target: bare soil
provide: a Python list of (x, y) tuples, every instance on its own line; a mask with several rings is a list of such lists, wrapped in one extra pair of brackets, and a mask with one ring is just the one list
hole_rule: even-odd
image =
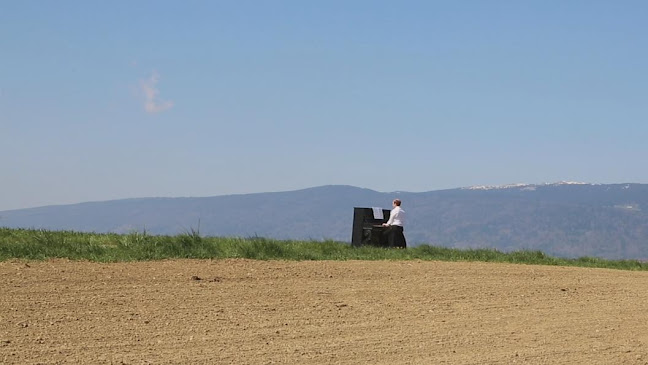
[(106, 264), (58, 260), (41, 262), (22, 261), (0, 262), (0, 364), (453, 364), (648, 364), (648, 273), (610, 270), (502, 264), (405, 261), (294, 262), (238, 260), (185, 260)]

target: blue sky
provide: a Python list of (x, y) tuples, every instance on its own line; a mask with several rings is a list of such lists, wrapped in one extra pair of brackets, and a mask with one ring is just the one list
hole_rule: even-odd
[(0, 210), (123, 198), (163, 196), (201, 196), (291, 190), (330, 184), (347, 184), (382, 191), (425, 191), (476, 185), (554, 182), (564, 180), (597, 183), (648, 183), (648, 170), (644, 166), (648, 142), (648, 1), (95, 1), (60, 1), (4, 1), (0, 6), (0, 149), (1, 179)]

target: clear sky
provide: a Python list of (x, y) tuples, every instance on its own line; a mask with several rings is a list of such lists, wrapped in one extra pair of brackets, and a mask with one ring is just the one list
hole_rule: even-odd
[(648, 183), (648, 25), (648, 1), (352, 1), (64, 1), (5, 0), (0, 5), (0, 210), (123, 198), (201, 196), (291, 190), (330, 184), (346, 184), (382, 191), (426, 191), (477, 185), (554, 182), (563, 180), (596, 183)]

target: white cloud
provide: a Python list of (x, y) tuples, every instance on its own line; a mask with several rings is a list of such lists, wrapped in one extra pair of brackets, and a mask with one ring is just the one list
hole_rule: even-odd
[(151, 75), (148, 79), (142, 80), (141, 79), (140, 86), (143, 93), (145, 102), (144, 107), (147, 113), (159, 113), (171, 108), (174, 104), (173, 101), (162, 101), (158, 100), (159, 91), (156, 87), (160, 77), (156, 71), (153, 71)]

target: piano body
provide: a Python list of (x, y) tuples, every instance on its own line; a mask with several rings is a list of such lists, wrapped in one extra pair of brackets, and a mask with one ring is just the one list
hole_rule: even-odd
[(389, 220), (390, 210), (379, 208), (372, 208), (354, 207), (354, 212), (352, 236), (352, 246), (357, 247), (365, 245), (368, 245), (380, 247), (388, 247), (388, 243), (386, 237), (384, 237), (383, 233), (386, 228), (381, 225)]

